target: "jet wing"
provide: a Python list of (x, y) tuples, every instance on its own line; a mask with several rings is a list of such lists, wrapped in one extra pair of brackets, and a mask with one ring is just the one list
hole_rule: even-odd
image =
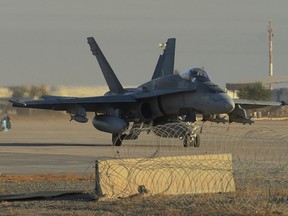
[(127, 108), (127, 104), (138, 103), (142, 100), (154, 97), (183, 92), (191, 92), (191, 89), (177, 89), (171, 88), (173, 89), (165, 89), (150, 91), (141, 91), (141, 92), (128, 95), (112, 95), (108, 96), (88, 97), (81, 98), (75, 97), (50, 96), (43, 96), (41, 100), (19, 100), (13, 99), (8, 101), (12, 102), (13, 107), (20, 107), (31, 108), (52, 110), (61, 111), (66, 111), (75, 105), (80, 106), (88, 112), (97, 112), (104, 111), (108, 108)]
[(279, 106), (288, 105), (284, 102), (280, 102), (268, 101), (249, 100), (243, 99), (233, 99), (236, 106), (237, 105), (241, 105), (242, 108), (247, 109), (255, 109), (262, 108), (270, 106)]
[(61, 111), (65, 111), (69, 110), (72, 106), (80, 106), (89, 112), (89, 111), (98, 112), (103, 111), (108, 108), (119, 108), (127, 106), (127, 104), (132, 103), (136, 103), (136, 100), (132, 97), (128, 95), (119, 95), (115, 96), (110, 96), (88, 97), (81, 98), (73, 97), (67, 97), (49, 96), (45, 96), (40, 100), (10, 100), (14, 107), (24, 107), (29, 108), (44, 109)]

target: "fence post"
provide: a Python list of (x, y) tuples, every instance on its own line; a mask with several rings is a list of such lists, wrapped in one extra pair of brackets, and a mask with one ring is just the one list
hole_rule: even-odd
[(96, 196), (101, 197), (103, 196), (101, 187), (100, 182), (99, 166), (99, 162), (97, 159), (95, 162), (95, 187), (94, 191), (96, 195)]

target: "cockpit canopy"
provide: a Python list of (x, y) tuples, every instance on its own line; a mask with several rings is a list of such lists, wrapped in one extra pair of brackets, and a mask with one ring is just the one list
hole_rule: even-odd
[(180, 75), (183, 79), (188, 80), (192, 82), (196, 82), (196, 81), (200, 82), (204, 82), (211, 81), (207, 73), (207, 72), (200, 68), (191, 68), (187, 70), (181, 72)]

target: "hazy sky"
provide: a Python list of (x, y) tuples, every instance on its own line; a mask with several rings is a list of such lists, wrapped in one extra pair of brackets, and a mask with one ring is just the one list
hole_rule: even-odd
[(26, 84), (71, 85), (104, 85), (105, 81), (96, 60), (90, 51), (86, 40), (87, 36), (94, 36), (119, 79), (123, 85), (138, 85), (150, 79), (159, 55), (163, 52), (158, 46), (158, 42), (165, 42), (168, 37), (176, 37), (176, 51), (175, 68), (181, 71), (191, 66), (200, 67), (205, 67), (214, 82), (224, 87), (225, 83), (259, 78), (268, 74), (268, 37), (267, 28), (269, 16), (271, 17), (274, 30), (273, 44), (274, 64), (274, 75), (288, 75), (288, 0), (182, 0), (124, 0), (118, 1), (102, 0), (0, 0), (0, 59), (1, 64), (0, 75), (0, 86), (6, 86)]

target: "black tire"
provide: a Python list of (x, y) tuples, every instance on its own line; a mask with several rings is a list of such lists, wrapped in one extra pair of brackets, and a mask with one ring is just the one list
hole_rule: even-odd
[(183, 146), (186, 147), (190, 146), (190, 135), (188, 134), (184, 136), (183, 141)]
[(122, 145), (123, 135), (119, 134), (112, 134), (112, 142), (113, 146), (121, 146)]
[(200, 137), (198, 133), (193, 141), (193, 145), (195, 148), (199, 148), (200, 146)]

